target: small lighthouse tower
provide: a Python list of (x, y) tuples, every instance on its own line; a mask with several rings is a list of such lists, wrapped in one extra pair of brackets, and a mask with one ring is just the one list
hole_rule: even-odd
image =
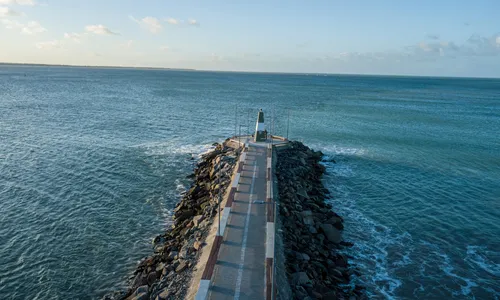
[(265, 129), (264, 118), (264, 114), (261, 108), (260, 111), (258, 113), (258, 117), (256, 125), (256, 129), (254, 139), (255, 142), (261, 142), (266, 140), (267, 136), (267, 132)]

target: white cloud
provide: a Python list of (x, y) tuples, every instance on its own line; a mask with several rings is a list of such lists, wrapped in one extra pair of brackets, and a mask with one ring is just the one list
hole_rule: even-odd
[(500, 35), (496, 38), (496, 42), (497, 46), (500, 46)]
[(163, 27), (160, 21), (156, 18), (148, 16), (140, 20), (135, 19), (133, 16), (128, 17), (133, 21), (137, 23), (142, 27), (153, 33), (157, 33), (161, 31)]
[(0, 5), (13, 5), (11, 4), (23, 5), (32, 6), (36, 4), (36, 2), (32, 0), (0, 0)]
[(44, 33), (42, 32), (48, 31), (43, 27), (42, 27), (40, 23), (36, 21), (30, 21), (22, 28), (22, 32), (26, 34), (32, 35), (33, 34)]
[(54, 40), (53, 41), (41, 42), (37, 43), (36, 46), (38, 49), (49, 50), (53, 49), (60, 48), (62, 47), (62, 43), (60, 41)]
[(168, 23), (173, 25), (177, 25), (180, 24), (181, 21), (178, 20), (173, 18), (169, 18), (165, 21)]
[(188, 24), (194, 26), (200, 26), (199, 22), (197, 20), (193, 19), (188, 19)]
[(100, 25), (89, 25), (85, 27), (85, 30), (88, 32), (93, 33), (99, 35), (117, 35), (119, 34), (110, 30), (110, 29), (103, 25), (99, 24)]
[(22, 14), (18, 12), (13, 10), (8, 7), (0, 7), (0, 18), (2, 17), (6, 17), (19, 16)]
[(81, 43), (81, 40), (82, 34), (74, 33), (65, 33), (64, 36), (65, 39), (70, 39), (77, 43)]
[(17, 21), (13, 21), (8, 19), (2, 19), (1, 21), (7, 29), (18, 29), (24, 34), (32, 35), (40, 33), (47, 31), (39, 22), (35, 21), (31, 21), (26, 24), (21, 23)]
[(163, 21), (165, 21), (170, 24), (172, 25), (189, 26), (200, 26), (200, 23), (195, 19), (191, 19), (191, 18), (186, 21), (185, 21), (178, 19), (172, 18), (168, 18)]
[(159, 48), (163, 51), (169, 51), (170, 47), (166, 46), (163, 46)]

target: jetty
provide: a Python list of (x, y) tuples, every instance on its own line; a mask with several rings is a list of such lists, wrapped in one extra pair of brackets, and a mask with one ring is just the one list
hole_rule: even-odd
[(342, 239), (343, 219), (333, 211), (332, 206), (326, 201), (330, 193), (323, 185), (321, 179), (326, 168), (320, 163), (324, 155), (319, 151), (315, 151), (299, 142), (271, 134), (266, 129), (264, 112), (259, 110), (255, 127), (255, 132), (251, 135), (232, 136), (204, 155), (197, 163), (193, 175), (187, 176), (193, 180), (191, 188), (185, 192), (175, 208), (172, 227), (154, 239), (154, 254), (143, 259), (129, 279), (127, 290), (117, 291), (103, 296), (104, 300), (234, 299), (363, 299), (363, 288), (350, 282), (352, 275), (360, 275), (349, 265), (347, 256), (340, 251), (353, 245)]
[(211, 246), (210, 254), (205, 265), (195, 298), (196, 300), (215, 299), (273, 299), (274, 291), (275, 221), (275, 204), (273, 192), (273, 147), (285, 146), (288, 142), (285, 138), (268, 135), (265, 129), (264, 114), (261, 109), (258, 114), (255, 133), (253, 136), (246, 136), (231, 140), (235, 147), (242, 150), (230, 188), (224, 201), (224, 207), (220, 221), (217, 225), (217, 233)]

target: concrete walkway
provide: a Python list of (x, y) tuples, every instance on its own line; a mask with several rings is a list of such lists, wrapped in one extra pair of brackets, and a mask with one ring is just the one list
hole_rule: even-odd
[(212, 284), (207, 298), (220, 300), (225, 299), (265, 299), (266, 273), (265, 262), (266, 256), (266, 163), (267, 143), (250, 143), (247, 152), (229, 217), (212, 278)]

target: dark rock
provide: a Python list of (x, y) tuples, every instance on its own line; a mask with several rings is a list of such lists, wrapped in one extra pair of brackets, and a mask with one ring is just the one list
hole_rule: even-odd
[(352, 247), (354, 244), (355, 243), (344, 241), (343, 241), (339, 244), (346, 247)]
[(311, 296), (315, 298), (316, 299), (323, 299), (323, 296), (319, 293), (315, 291), (312, 291), (311, 294)]
[(134, 295), (137, 295), (143, 293), (148, 293), (149, 291), (149, 287), (146, 285), (142, 285), (144, 286), (140, 286), (135, 290)]
[(175, 272), (178, 273), (179, 273), (183, 271), (188, 267), (188, 263), (185, 261), (183, 261), (176, 267)]
[(194, 211), (190, 209), (186, 209), (188, 210), (182, 210), (175, 214), (176, 220), (177, 222), (181, 222), (187, 219), (188, 218), (192, 217), (194, 215)]
[(150, 286), (155, 282), (157, 278), (157, 274), (156, 271), (151, 273), (150, 273), (147, 278), (148, 285), (150, 285)]
[(291, 275), (292, 283), (292, 284), (297, 285), (305, 285), (310, 283), (310, 280), (306, 272), (297, 272)]
[(334, 228), (331, 224), (321, 224), (320, 227), (327, 239), (331, 242), (338, 244), (342, 241), (341, 233), (338, 229)]

